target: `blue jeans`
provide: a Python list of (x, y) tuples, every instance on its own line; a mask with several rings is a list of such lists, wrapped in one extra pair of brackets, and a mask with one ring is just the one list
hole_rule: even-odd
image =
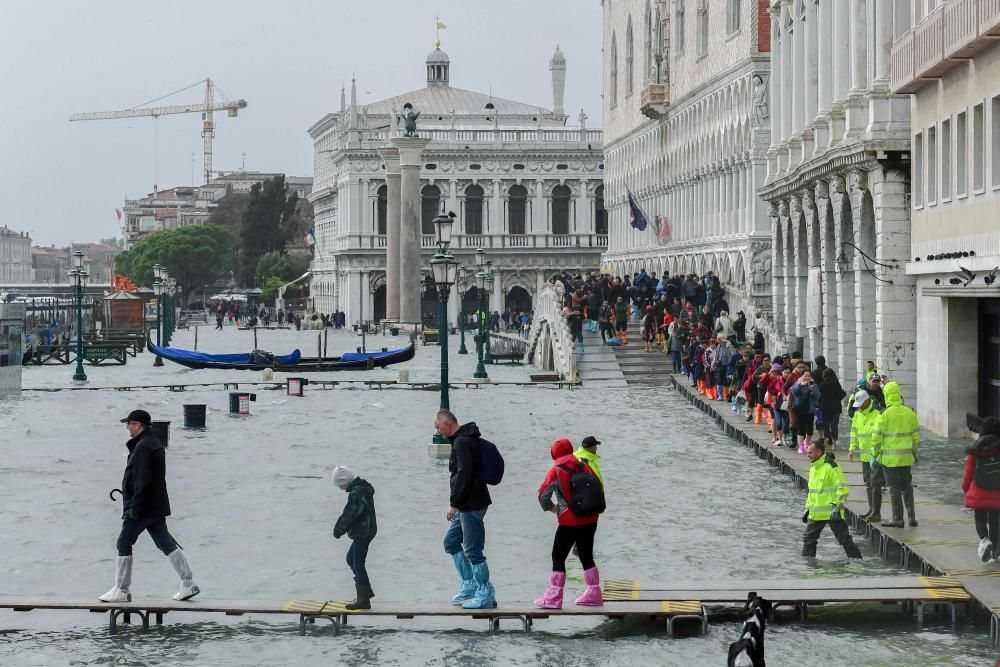
[(459, 511), (450, 524), (443, 541), (444, 550), (450, 555), (463, 551), (465, 555), (473, 566), (486, 562), (483, 552), (485, 545), (485, 534), (484, 517), (487, 509), (472, 511)]
[(839, 423), (841, 412), (831, 413), (830, 414), (823, 412), (823, 421), (824, 437), (834, 440), (839, 440)]
[(370, 584), (366, 569), (365, 563), (369, 548), (370, 541), (353, 541), (347, 553), (346, 560), (354, 576), (356, 582), (360, 585), (368, 586)]
[(119, 557), (131, 556), (133, 546), (144, 531), (148, 531), (157, 547), (167, 556), (179, 547), (167, 528), (165, 516), (153, 519), (144, 519), (140, 520), (128, 519), (123, 520), (121, 531), (116, 543)]
[(681, 352), (676, 350), (671, 351), (671, 355), (673, 363), (673, 367), (674, 373), (680, 372), (681, 366)]

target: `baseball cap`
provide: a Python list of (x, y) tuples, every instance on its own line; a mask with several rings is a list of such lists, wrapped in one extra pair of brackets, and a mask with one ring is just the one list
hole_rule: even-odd
[(867, 391), (863, 390), (859, 390), (855, 395), (855, 399), (853, 405), (854, 408), (860, 408), (870, 397)]
[(582, 441), (582, 447), (591, 447), (602, 444), (601, 442), (597, 440), (594, 436), (586, 436)]
[(138, 422), (148, 426), (151, 424), (151, 417), (149, 413), (143, 410), (132, 410), (126, 418), (120, 419), (121, 423), (126, 423), (132, 421)]

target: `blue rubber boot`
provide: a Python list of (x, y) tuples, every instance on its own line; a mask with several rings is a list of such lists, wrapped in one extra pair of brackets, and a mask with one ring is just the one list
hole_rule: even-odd
[(716, 400), (719, 401), (723, 401), (725, 400), (724, 395), (723, 385), (721, 384), (717, 384), (717, 396)]
[(452, 603), (459, 604), (474, 598), (477, 586), (473, 578), (472, 566), (467, 557), (461, 551), (452, 555), (453, 560), (457, 571), (461, 579), (461, 586), (459, 592), (452, 599)]
[(489, 609), (497, 607), (494, 586), (489, 582), (490, 575), (487, 562), (483, 562), (472, 566), (473, 574), (474, 579), (477, 585), (474, 598), (466, 602), (462, 606), (466, 609)]

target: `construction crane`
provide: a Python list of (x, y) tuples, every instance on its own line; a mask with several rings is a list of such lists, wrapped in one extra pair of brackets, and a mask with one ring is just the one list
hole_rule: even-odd
[[(211, 180), (213, 171), (212, 164), (213, 141), (215, 134), (214, 111), (226, 111), (229, 117), (236, 117), (240, 109), (246, 108), (247, 102), (243, 99), (232, 101), (227, 100), (221, 103), (214, 103), (215, 85), (211, 79), (206, 79), (163, 97), (166, 97), (201, 84), (205, 84), (204, 103), (157, 107), (146, 107), (142, 105), (130, 109), (119, 111), (76, 113), (70, 116), (69, 121), (80, 121), (121, 119), (141, 117), (153, 117), (155, 122), (162, 115), (194, 113), (202, 113), (202, 132), (204, 156), (204, 178), (206, 183)], [(159, 181), (158, 168), (158, 133), (156, 143), (156, 180)]]

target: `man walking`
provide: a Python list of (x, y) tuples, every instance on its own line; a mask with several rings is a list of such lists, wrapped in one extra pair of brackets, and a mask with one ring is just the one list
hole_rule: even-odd
[(604, 486), (604, 481), (600, 466), (600, 457), (597, 453), (597, 447), (602, 443), (593, 436), (586, 436), (582, 441), (580, 448), (573, 452), (574, 456), (579, 460), (587, 463), (594, 474), (600, 480), (602, 487)]
[(862, 464), (863, 481), (865, 485), (869, 509), (862, 517), (872, 523), (881, 522), (882, 489), (885, 482), (884, 469), (873, 462), (872, 433), (879, 414), (867, 392), (860, 389), (855, 395), (852, 405), (855, 409), (851, 422), (849, 460), (854, 462), (856, 451)]
[(105, 602), (130, 602), (131, 598), (132, 547), (143, 532), (148, 531), (157, 547), (168, 557), (181, 581), (180, 590), (172, 597), (176, 601), (187, 600), (199, 594), (200, 590), (193, 580), (193, 575), (183, 551), (166, 528), (166, 517), (171, 514), (165, 479), (165, 447), (150, 431), (151, 417), (147, 411), (135, 409), (123, 420), (131, 437), (126, 444), (129, 453), (120, 490), (123, 502), (122, 527), (116, 544), (118, 552), (114, 587), (98, 599)]
[(843, 506), (849, 494), (849, 490), (843, 472), (831, 455), (827, 455), (823, 444), (817, 441), (812, 443), (807, 450), (807, 456), (812, 463), (809, 476), (806, 510), (802, 517), (802, 522), (807, 524), (803, 538), (802, 556), (815, 557), (818, 539), (827, 523), (849, 558), (862, 558), (860, 551), (853, 540), (845, 520)]
[(888, 382), (883, 389), (886, 407), (875, 422), (871, 438), (873, 455), (878, 465), (884, 469), (885, 478), (890, 490), (892, 510), (892, 521), (881, 523), (886, 527), (904, 527), (903, 508), (905, 504), (911, 528), (917, 526), (913, 493), (911, 467), (916, 463), (919, 440), (919, 428), (915, 412), (903, 404), (899, 385), (895, 382)]
[(456, 416), (448, 410), (442, 410), (437, 413), (434, 423), (437, 432), (449, 440), (452, 446), (449, 463), (450, 481), (450, 504), (446, 516), (450, 524), (443, 541), (444, 549), (452, 558), (461, 580), (460, 590), (451, 600), (467, 609), (493, 608), (497, 606), (494, 587), (490, 581), (489, 569), (484, 555), (485, 537), (484, 517), (491, 500), (486, 484), (481, 478), (482, 455), (479, 441), (481, 433), (473, 421), (459, 427)]

